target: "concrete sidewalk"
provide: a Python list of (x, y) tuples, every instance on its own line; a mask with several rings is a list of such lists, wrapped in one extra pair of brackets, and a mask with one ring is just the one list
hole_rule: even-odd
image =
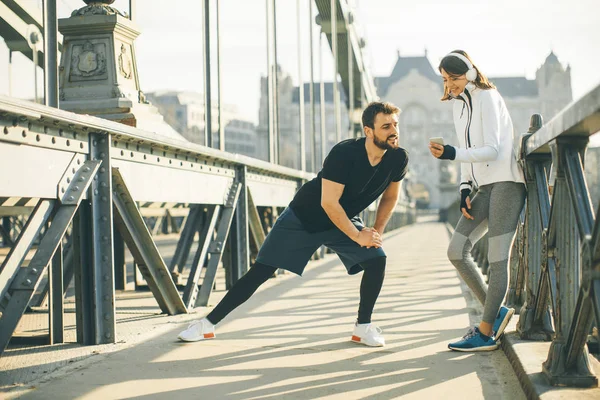
[(524, 395), (503, 351), (475, 354), (450, 352), (446, 343), (463, 335), (469, 325), (477, 319), (477, 313), (446, 256), (448, 237), (444, 224), (425, 222), (404, 228), (387, 236), (384, 243), (388, 256), (386, 281), (375, 310), (374, 321), (382, 327), (387, 343), (385, 348), (369, 348), (349, 341), (356, 314), (360, 277), (348, 275), (335, 255), (311, 264), (302, 279), (289, 274), (269, 281), (245, 304), (236, 310), (218, 326), (216, 340), (194, 343), (178, 343), (176, 336), (196, 315), (163, 318), (176, 320), (156, 330), (143, 341), (116, 352), (94, 356), (51, 374), (26, 387), (6, 393), (11, 397), (30, 399), (107, 399), (136, 398), (155, 399), (206, 398), (221, 399), (295, 398), (300, 399), (331, 398), (357, 399), (368, 398), (523, 399)]

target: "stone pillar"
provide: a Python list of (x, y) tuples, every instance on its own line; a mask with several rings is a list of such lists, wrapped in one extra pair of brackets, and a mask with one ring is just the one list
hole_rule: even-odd
[(63, 35), (63, 49), (59, 73), (59, 86), (60, 108), (69, 111), (97, 116), (154, 132), (163, 133), (182, 139), (174, 130), (165, 123), (155, 107), (149, 105), (140, 87), (135, 55), (134, 41), (140, 33), (135, 23), (129, 20), (127, 15), (108, 5), (115, 0), (94, 1), (84, 0), (87, 6), (73, 12), (70, 18), (59, 19), (59, 30)]

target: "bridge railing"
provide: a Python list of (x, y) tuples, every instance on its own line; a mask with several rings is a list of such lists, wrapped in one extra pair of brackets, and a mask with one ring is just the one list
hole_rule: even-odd
[[(600, 321), (600, 224), (594, 212), (584, 172), (585, 155), (590, 136), (600, 131), (600, 85), (582, 98), (564, 109), (554, 118), (542, 126), (539, 115), (533, 115), (530, 133), (523, 137), (520, 158), (526, 175), (527, 189), (527, 201), (524, 217), (524, 228), (521, 232), (524, 252), (519, 270), (524, 278), (526, 293), (526, 301), (519, 319), (518, 330), (522, 338), (548, 337), (553, 339), (548, 357), (543, 366), (543, 371), (553, 385), (588, 386), (597, 386), (597, 378), (590, 369), (586, 341), (594, 321)], [(554, 179), (552, 194), (549, 189), (548, 178)], [(556, 333), (552, 331), (551, 316)]]
[[(529, 132), (523, 135), (518, 153), (526, 176), (527, 198), (525, 207), (521, 214), (516, 236), (511, 253), (508, 304), (521, 310), (517, 330), (522, 339), (553, 340), (547, 359), (543, 365), (543, 371), (553, 385), (584, 386), (595, 386), (599, 383), (590, 368), (586, 343), (592, 327), (600, 322), (600, 223), (595, 212), (584, 172), (586, 150), (591, 136), (600, 131), (600, 85), (578, 101), (569, 105), (550, 121), (542, 126), (542, 117), (537, 114), (532, 116)], [(472, 254), (483, 274), (488, 275), (488, 244), (486, 235), (473, 247)], [(455, 227), (461, 215), (457, 203), (450, 206), (444, 213), (448, 222)]]
[[(43, 297), (48, 293), (50, 321), (49, 343), (63, 342), (63, 297), (69, 282), (74, 282), (78, 342), (85, 344), (111, 343), (116, 341), (115, 288), (124, 289), (125, 274), (124, 251), (126, 244), (138, 268), (162, 311), (169, 314), (185, 313), (194, 306), (207, 306), (219, 264), (224, 263), (228, 286), (243, 275), (250, 266), (252, 256), (260, 246), (277, 215), (291, 200), (298, 187), (315, 175), (251, 158), (161, 136), (104, 119), (71, 113), (25, 101), (0, 96), (0, 211), (3, 247), (10, 249), (0, 268), (0, 353), (5, 349), (28, 306), (41, 304), (39, 293), (46, 274), (49, 282)], [(143, 217), (161, 214), (165, 209), (185, 218), (171, 263), (167, 266)], [(413, 221), (414, 206), (400, 203), (389, 227), (394, 228)], [(197, 233), (199, 242), (190, 267), (184, 271)], [(176, 281), (185, 276), (183, 294), (177, 288)], [(371, 218), (372, 210), (364, 215)]]

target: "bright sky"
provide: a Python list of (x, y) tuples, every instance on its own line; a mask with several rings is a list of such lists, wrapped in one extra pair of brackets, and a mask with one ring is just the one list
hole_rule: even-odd
[(600, 83), (600, 1), (596, 0), (427, 0), (357, 0), (359, 22), (364, 30), (371, 56), (371, 69), (376, 76), (389, 75), (397, 58), (397, 49), (405, 56), (424, 55), (424, 49), (428, 49), (428, 57), (434, 67), (445, 54), (455, 49), (462, 49), (468, 52), (482, 71), (490, 76), (524, 76), (534, 80), (536, 71), (552, 49), (563, 64), (571, 66), (572, 84), (574, 99), (579, 98)]
[[(459, 0), (352, 0), (356, 5), (357, 21), (361, 26), (367, 42), (371, 70), (374, 76), (388, 76), (397, 60), (397, 51), (406, 56), (423, 55), (426, 48), (429, 59), (435, 67), (440, 58), (451, 50), (459, 48), (468, 51), (480, 69), (490, 76), (525, 76), (531, 79), (552, 49), (564, 65), (570, 64), (574, 99), (578, 98), (600, 83), (600, 0)], [(142, 89), (147, 92), (162, 89), (188, 90), (202, 92), (202, 46), (200, 20), (201, 15), (200, 2), (196, 0), (172, 0), (168, 3), (161, 0), (138, 0), (136, 21), (143, 33), (135, 42)], [(223, 15), (222, 28), (222, 83), (224, 102), (236, 105), (243, 116), (256, 122), (260, 95), (260, 77), (266, 75), (265, 24), (264, 0), (221, 0)], [(284, 70), (291, 72), (296, 84), (298, 79), (298, 63), (295, 57), (296, 39), (292, 36), (296, 21), (296, 2), (292, 0), (277, 0), (278, 13), (281, 19), (278, 50)], [(12, 94), (18, 97), (33, 98), (32, 65), (19, 54), (13, 57)], [(0, 93), (8, 94), (8, 50), (0, 41)], [(68, 17), (71, 10), (83, 6), (80, 0), (58, 0), (60, 18)], [(333, 74), (330, 51), (323, 61), (325, 79), (330, 80)], [(128, 10), (128, 0), (117, 0), (113, 6), (124, 11)], [(307, 79), (307, 65), (303, 64), (303, 76)], [(41, 0), (23, 0), (35, 4), (40, 4)]]

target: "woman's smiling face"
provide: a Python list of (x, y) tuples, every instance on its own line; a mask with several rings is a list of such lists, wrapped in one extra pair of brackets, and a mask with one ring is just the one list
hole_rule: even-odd
[(465, 74), (459, 76), (455, 76), (448, 74), (442, 67), (441, 73), (443, 80), (444, 86), (453, 97), (458, 97), (464, 90), (468, 82), (466, 78)]

